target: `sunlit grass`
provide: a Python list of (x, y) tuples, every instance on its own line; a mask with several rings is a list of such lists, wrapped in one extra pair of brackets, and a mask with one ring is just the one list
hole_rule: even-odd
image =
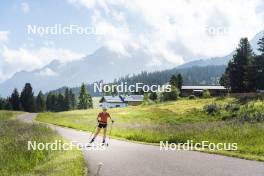
[(70, 175), (79, 176), (84, 175), (84, 160), (81, 152), (77, 150), (67, 151), (38, 150), (28, 150), (27, 145), (28, 141), (35, 141), (38, 143), (47, 143), (53, 142), (56, 140), (63, 140), (56, 132), (47, 127), (43, 125), (35, 124), (28, 124), (12, 119), (19, 113), (8, 111), (0, 111), (0, 137), (0, 175), (6, 176), (13, 175), (52, 175), (59, 176)]

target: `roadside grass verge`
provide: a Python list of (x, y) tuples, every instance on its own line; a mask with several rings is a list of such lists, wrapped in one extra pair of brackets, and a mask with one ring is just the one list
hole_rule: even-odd
[(28, 141), (36, 141), (36, 143), (50, 143), (59, 140), (64, 141), (56, 132), (44, 125), (38, 124), (28, 124), (12, 119), (18, 113), (14, 112), (6, 112), (0, 111), (0, 118), (1, 116), (0, 125), (0, 172), (2, 176), (9, 175), (47, 175), (62, 176), (67, 175), (80, 176), (84, 175), (84, 169), (85, 165), (83, 157), (81, 151), (75, 149), (70, 151), (56, 150), (28, 150)]
[[(205, 151), (248, 159), (264, 161), (264, 121), (254, 120), (257, 114), (264, 113), (264, 106), (263, 101), (257, 101), (255, 100), (243, 105), (238, 103), (237, 99), (227, 98), (210, 98), (208, 99), (202, 99), (190, 100), (184, 99), (172, 102), (132, 107), (109, 109), (109, 112), (116, 121), (113, 128), (112, 133), (114, 137), (143, 142), (152, 143), (158, 143), (161, 141), (167, 141), (171, 143), (184, 143), (191, 139), (195, 143), (200, 143), (203, 141), (208, 141), (211, 143), (238, 143), (238, 151)], [(101, 109), (93, 109), (82, 111), (78, 110), (74, 111), (57, 113), (42, 113), (38, 115), (37, 120), (44, 122), (82, 130), (89, 131), (93, 131), (96, 125), (96, 117)], [(218, 109), (210, 115), (206, 107), (209, 105)], [(241, 118), (246, 115), (246, 118)]]
[(15, 117), (23, 112), (16, 111), (12, 111), (0, 110), (0, 121), (3, 120), (7, 120), (17, 118)]

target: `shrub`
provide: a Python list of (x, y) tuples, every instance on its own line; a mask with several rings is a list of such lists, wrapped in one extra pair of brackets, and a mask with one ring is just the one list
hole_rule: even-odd
[(156, 101), (158, 97), (157, 93), (155, 92), (151, 92), (149, 95), (149, 99), (153, 101)]
[(173, 85), (170, 92), (164, 92), (161, 94), (160, 101), (170, 101), (177, 100), (179, 96), (179, 90), (175, 87)]
[(246, 122), (253, 123), (260, 122), (264, 122), (264, 113), (256, 112), (252, 114), (248, 113), (244, 113), (238, 117), (238, 120), (241, 122)]
[(205, 98), (210, 98), (211, 96), (210, 92), (208, 91), (210, 90), (203, 90), (203, 92), (202, 97)]
[(219, 106), (218, 106), (215, 104), (208, 104), (210, 105), (206, 105), (205, 104), (204, 109), (209, 115), (213, 115), (219, 112), (220, 109)]
[(191, 95), (187, 98), (192, 99), (196, 99), (196, 96), (195, 95)]
[(226, 111), (235, 112), (239, 111), (240, 107), (238, 104), (228, 103), (230, 104), (225, 105), (225, 109)]

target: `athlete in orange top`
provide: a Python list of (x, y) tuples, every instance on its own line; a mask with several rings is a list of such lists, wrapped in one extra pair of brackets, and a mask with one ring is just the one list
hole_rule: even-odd
[(95, 139), (100, 132), (100, 131), (103, 127), (104, 130), (103, 141), (104, 144), (105, 142), (106, 134), (107, 130), (107, 126), (108, 118), (110, 118), (113, 124), (113, 122), (114, 122), (111, 117), (109, 113), (107, 112), (107, 108), (104, 107), (102, 112), (99, 113), (97, 117), (97, 120), (99, 124), (98, 125), (97, 130), (94, 136), (90, 142), (90, 143), (94, 142)]

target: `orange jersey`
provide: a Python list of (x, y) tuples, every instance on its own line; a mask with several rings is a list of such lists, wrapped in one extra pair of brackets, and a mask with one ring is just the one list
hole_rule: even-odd
[(99, 121), (100, 119), (100, 122), (105, 123), (107, 123), (108, 116), (109, 118), (110, 116), (108, 112), (102, 112), (98, 114), (98, 117), (100, 117)]

